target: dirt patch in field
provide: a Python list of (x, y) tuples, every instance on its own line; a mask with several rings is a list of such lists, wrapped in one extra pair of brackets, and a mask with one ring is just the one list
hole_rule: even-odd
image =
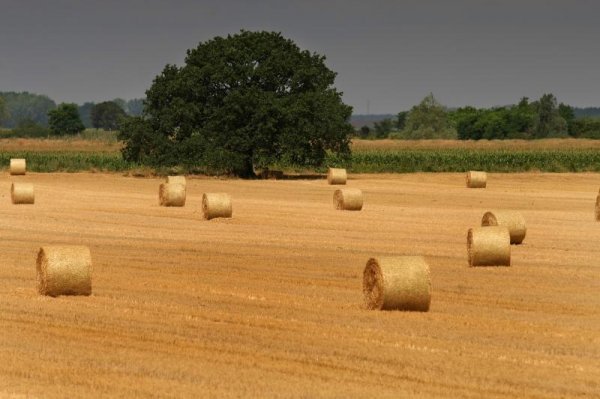
[[(36, 184), (35, 206), (13, 206), (10, 202), (10, 175), (0, 175), (0, 396), (17, 397), (263, 397), (461, 397), (465, 398), (564, 397), (592, 397), (600, 395), (600, 246), (600, 224), (594, 220), (594, 207), (600, 181), (599, 174), (492, 174), (485, 190), (466, 189), (463, 174), (352, 175), (347, 187), (361, 188), (366, 198), (362, 212), (337, 212), (331, 205), (333, 189), (325, 180), (240, 180), (188, 179), (185, 208), (159, 207), (156, 197), (160, 179), (138, 179), (106, 174), (29, 174), (18, 179)], [(423, 255), (431, 269), (432, 295), (430, 312), (386, 312), (365, 310), (361, 281), (365, 262), (372, 256)], [(94, 263), (92, 297), (44, 297), (36, 294), (36, 255), (41, 245), (89, 245)], [(489, 209), (518, 209), (528, 222), (525, 243), (513, 248), (511, 268), (468, 268), (466, 245), (466, 230), (480, 224), (482, 214)], [(201, 205), (203, 192), (228, 192), (236, 209), (232, 219), (203, 220)]]

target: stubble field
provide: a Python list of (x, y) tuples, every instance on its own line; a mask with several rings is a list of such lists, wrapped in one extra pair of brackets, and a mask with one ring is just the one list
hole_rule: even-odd
[[(600, 396), (600, 222), (594, 220), (594, 202), (600, 186), (600, 174), (490, 174), (486, 190), (465, 189), (463, 174), (353, 175), (347, 186), (363, 189), (366, 207), (360, 212), (335, 211), (332, 205), (333, 187), (320, 180), (249, 181), (189, 178), (186, 208), (159, 208), (157, 197), (159, 179), (139, 179), (109, 174), (30, 174), (19, 178), (0, 174), (0, 397), (347, 397), (586, 398)], [(428, 313), (368, 311), (363, 307), (362, 271), (368, 258), (380, 255), (424, 255), (431, 268), (433, 292), (431, 307)], [(35, 256), (41, 244), (77, 244), (90, 246), (94, 267), (92, 296), (48, 298), (36, 294)], [(485, 210), (520, 209), (529, 226), (524, 245), (512, 247), (512, 267), (467, 268), (466, 230), (479, 224)], [(233, 197), (233, 219), (201, 220), (202, 192), (228, 192)], [(36, 205), (10, 205), (10, 180), (34, 182)]]

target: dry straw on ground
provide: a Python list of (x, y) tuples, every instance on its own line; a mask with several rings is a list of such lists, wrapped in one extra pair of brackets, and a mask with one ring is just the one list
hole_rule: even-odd
[(510, 236), (508, 228), (503, 226), (491, 226), (474, 228), (468, 230), (467, 241), (468, 260), (470, 266), (510, 266), (511, 249), (510, 246)]
[(186, 184), (186, 177), (184, 176), (167, 176), (166, 183), (169, 184), (182, 184), (185, 188)]
[(176, 207), (181, 207), (185, 206), (186, 198), (186, 189), (185, 185), (180, 184), (176, 183), (161, 183), (159, 187), (159, 206)]
[(35, 199), (34, 194), (34, 188), (33, 184), (29, 183), (12, 183), (11, 188), (11, 200), (13, 204), (34, 204)]
[(26, 173), (26, 160), (24, 159), (11, 159), (10, 162), (10, 174), (13, 175), (25, 175)]
[(347, 180), (347, 174), (346, 169), (333, 168), (329, 168), (327, 178), (328, 184), (333, 185), (345, 185)]
[(398, 257), (369, 258), (363, 273), (363, 291), (366, 305), (368, 309), (389, 310), (400, 310), (429, 311), (431, 299), (431, 284), (429, 267), (424, 258), (420, 256), (402, 256)]
[(487, 173), (480, 171), (469, 171), (466, 175), (466, 183), (468, 188), (485, 188), (487, 184)]
[(231, 199), (229, 195), (225, 193), (204, 193), (202, 200), (202, 205), (203, 217), (208, 220), (215, 218), (232, 218), (232, 204)]
[(334, 192), (333, 198), (333, 202), (335, 209), (340, 210), (360, 211), (363, 206), (363, 195), (361, 189), (349, 188), (347, 189), (339, 189)]
[(527, 229), (526, 228), (525, 220), (520, 212), (512, 211), (496, 211), (492, 212), (486, 212), (483, 216), (481, 226), (503, 226), (509, 229), (511, 244), (521, 244), (525, 238)]
[(92, 264), (90, 251), (88, 247), (84, 246), (46, 246), (39, 249), (37, 261), (38, 290), (40, 294), (49, 296), (70, 295), (90, 295), (92, 291)]

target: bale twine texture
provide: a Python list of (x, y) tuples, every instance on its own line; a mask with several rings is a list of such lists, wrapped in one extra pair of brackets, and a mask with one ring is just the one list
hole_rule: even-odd
[(159, 206), (176, 207), (184, 207), (186, 200), (186, 189), (185, 185), (180, 184), (176, 183), (161, 183), (159, 187)]
[(203, 217), (208, 220), (215, 218), (232, 218), (232, 204), (231, 199), (229, 195), (225, 193), (203, 193), (202, 204)]
[(91, 256), (89, 248), (85, 246), (45, 246), (40, 248), (37, 258), (37, 266), (38, 288), (39, 293), (43, 295), (53, 296), (66, 295), (90, 295), (92, 291), (92, 267)]
[(10, 174), (13, 175), (25, 175), (26, 173), (26, 160), (24, 159), (11, 159), (10, 162)]
[(11, 188), (11, 200), (13, 204), (34, 204), (35, 199), (34, 194), (34, 188), (33, 184), (29, 183), (12, 183)]
[(182, 184), (185, 188), (186, 186), (186, 180), (185, 176), (167, 176), (166, 183), (169, 184)]
[(469, 171), (466, 176), (466, 182), (468, 188), (485, 188), (487, 181), (487, 173), (479, 171)]
[(429, 311), (431, 299), (431, 284), (429, 267), (424, 258), (420, 256), (401, 256), (398, 257), (369, 258), (363, 273), (363, 291), (366, 305), (368, 309), (387, 310)]
[(474, 228), (468, 230), (467, 240), (468, 260), (470, 266), (510, 266), (510, 258), (511, 254), (510, 241), (510, 234), (508, 228), (503, 226), (491, 226)]
[(327, 178), (328, 184), (333, 185), (345, 185), (347, 180), (347, 176), (346, 169), (333, 168), (329, 168)]
[(525, 220), (520, 212), (512, 211), (496, 211), (492, 212), (486, 212), (483, 216), (481, 226), (503, 226), (509, 228), (510, 240), (510, 244), (521, 244), (525, 238), (527, 229), (526, 228)]
[(363, 195), (361, 189), (350, 188), (352, 189), (339, 189), (334, 192), (333, 202), (335, 209), (339, 210), (360, 211), (363, 206)]

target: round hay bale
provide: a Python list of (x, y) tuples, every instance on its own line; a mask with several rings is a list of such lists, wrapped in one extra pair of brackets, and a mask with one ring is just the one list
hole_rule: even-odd
[(346, 184), (347, 176), (346, 169), (334, 168), (329, 168), (328, 172), (327, 177), (328, 184), (333, 185), (344, 185)]
[(368, 309), (387, 310), (398, 310), (429, 311), (431, 299), (431, 284), (429, 267), (424, 258), (420, 256), (402, 256), (398, 257), (369, 258), (363, 273), (363, 292), (366, 305)]
[(491, 226), (474, 228), (468, 230), (467, 240), (468, 260), (470, 266), (510, 266), (510, 258), (511, 254), (510, 241), (510, 234), (508, 228), (504, 226)]
[(177, 184), (161, 183), (159, 187), (159, 206), (176, 207), (181, 207), (185, 206), (186, 198), (186, 187), (181, 184)]
[(11, 159), (10, 162), (10, 174), (13, 175), (25, 175), (26, 173), (26, 160), (24, 159)]
[(510, 244), (521, 244), (525, 238), (527, 229), (526, 228), (525, 220), (520, 212), (512, 211), (496, 211), (492, 212), (486, 212), (483, 216), (481, 226), (504, 226), (509, 229), (510, 237)]
[(333, 199), (334, 208), (338, 210), (360, 211), (363, 206), (363, 195), (360, 189), (351, 188), (349, 189), (339, 189), (334, 192)]
[(184, 176), (167, 176), (166, 181), (167, 184), (182, 184), (185, 188), (186, 186), (186, 177)]
[(229, 195), (225, 193), (203, 193), (202, 204), (203, 217), (207, 220), (215, 218), (232, 218), (232, 204), (231, 199)]
[(45, 246), (40, 248), (37, 258), (37, 264), (38, 290), (40, 294), (49, 296), (70, 295), (90, 295), (92, 291), (92, 267), (91, 256), (89, 248), (85, 246)]
[(11, 200), (13, 204), (34, 204), (35, 197), (34, 196), (34, 188), (33, 184), (29, 183), (12, 183), (11, 188)]
[(487, 181), (487, 173), (480, 171), (469, 171), (466, 175), (466, 183), (468, 188), (485, 188)]

